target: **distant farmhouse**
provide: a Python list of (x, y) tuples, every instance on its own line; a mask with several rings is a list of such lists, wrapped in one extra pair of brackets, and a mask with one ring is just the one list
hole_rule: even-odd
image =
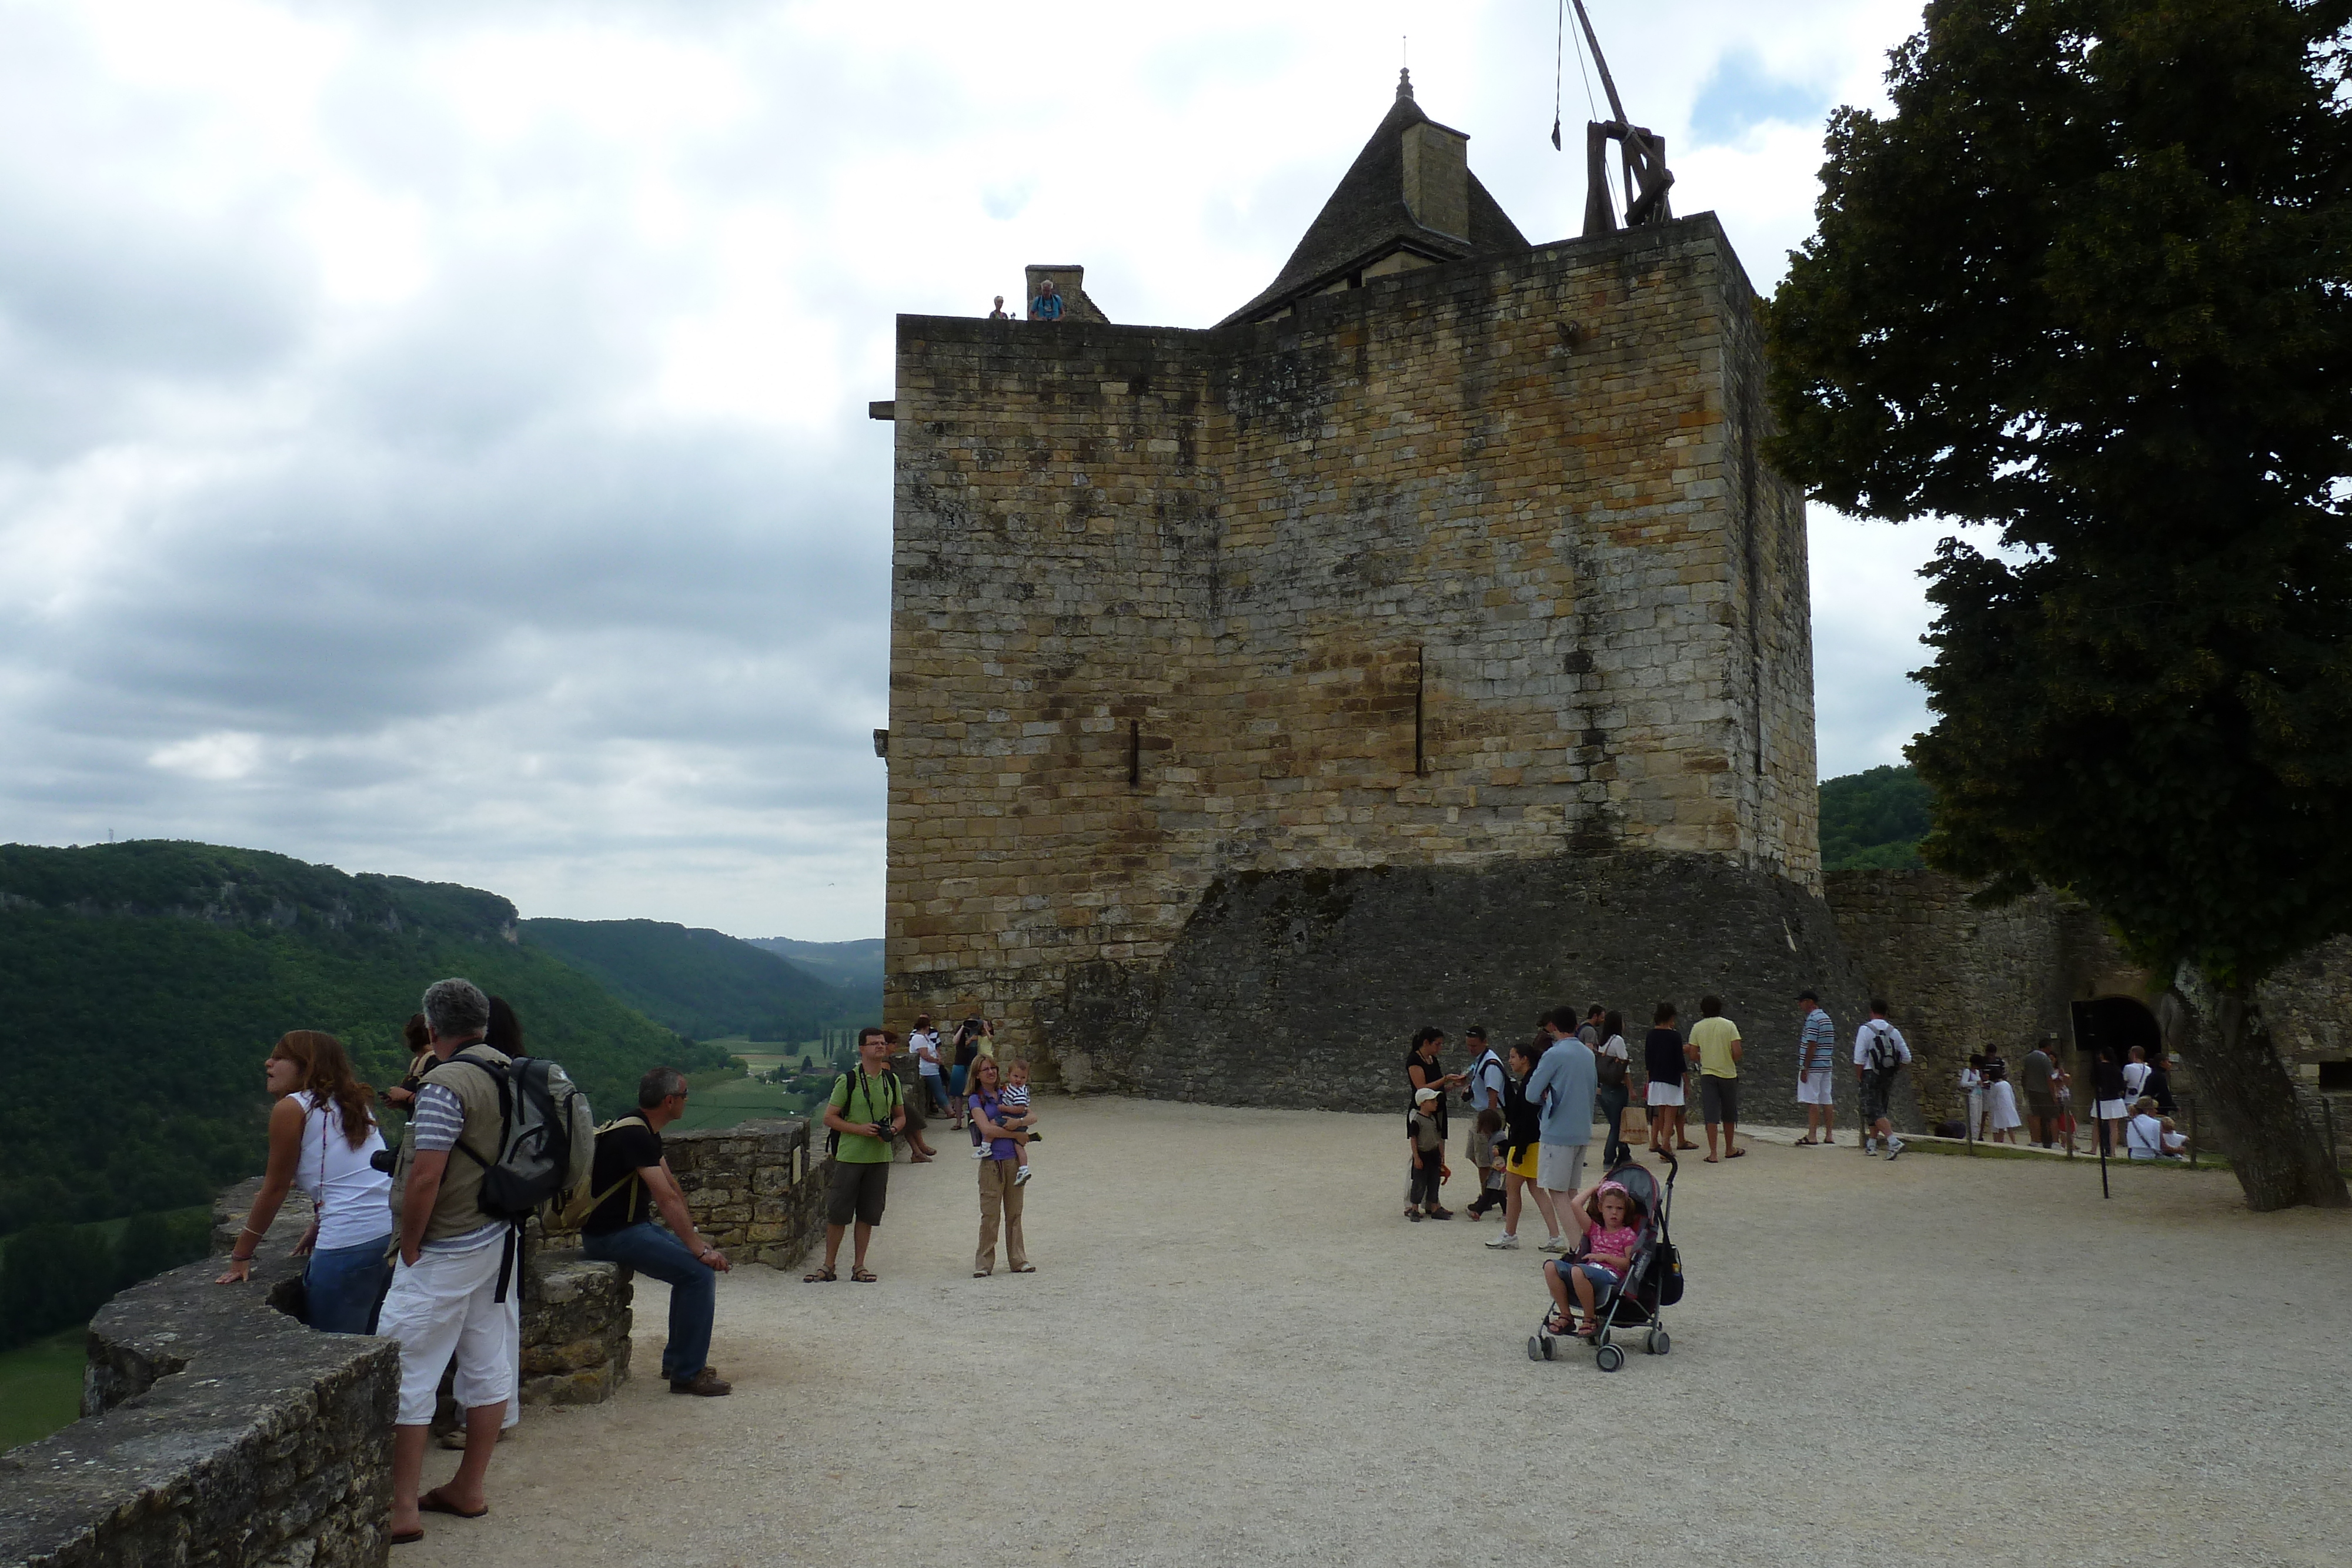
[[(886, 1004), (889, 1022), (974, 1009), (997, 1020), (1003, 1044), (1069, 1086), (1232, 1102), (1392, 1108), (1412, 1028), (1483, 1022), (1502, 1040), (1560, 1001), (1622, 1007), (1635, 1039), (1655, 1001), (1717, 991), (1748, 1027), (1758, 1117), (1793, 1096), (1791, 997), (1810, 984), (1850, 1026), (1875, 974), (1842, 936), (1820, 873), (1806, 524), (1801, 495), (1763, 464), (1765, 354), (1751, 286), (1713, 214), (1673, 218), (1662, 199), (1622, 230), (1601, 193), (1585, 237), (1532, 246), (1470, 170), (1467, 135), (1428, 118), (1402, 78), (1393, 102), (1272, 284), (1210, 330), (1109, 324), (1075, 266), (1030, 268), (1030, 297), (1050, 277), (1066, 303), (1060, 321), (900, 316), (895, 397), (893, 577)], [(2058, 1028), (2078, 979), (2042, 955), (2024, 987)]]

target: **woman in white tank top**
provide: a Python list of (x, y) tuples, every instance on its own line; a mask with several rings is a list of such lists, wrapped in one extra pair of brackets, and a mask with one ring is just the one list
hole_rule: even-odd
[(268, 1086), (279, 1099), (270, 1117), (268, 1162), (264, 1182), (219, 1283), (238, 1283), (249, 1278), (249, 1260), (289, 1190), (299, 1187), (314, 1204), (314, 1220), (294, 1252), (306, 1256), (306, 1322), (323, 1332), (366, 1333), (391, 1274), (390, 1176), (374, 1167), (373, 1157), (385, 1147), (368, 1107), (372, 1091), (357, 1081), (341, 1042), (320, 1031), (297, 1030), (281, 1037), (265, 1065)]

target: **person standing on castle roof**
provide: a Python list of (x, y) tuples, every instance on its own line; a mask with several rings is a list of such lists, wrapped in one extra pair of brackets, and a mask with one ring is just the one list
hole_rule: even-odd
[(988, 319), (993, 320), (1011, 320), (1011, 317), (1004, 308), (1004, 296), (995, 296), (993, 301), (993, 308)]
[(1041, 281), (1038, 297), (1031, 302), (1028, 314), (1031, 320), (1057, 321), (1063, 318), (1065, 303), (1053, 279), (1049, 277)]
[[(1555, 1213), (1566, 1214), (1566, 1205), (1580, 1188), (1582, 1169), (1596, 1108), (1597, 1066), (1594, 1051), (1577, 1036), (1579, 1021), (1573, 1009), (1563, 1006), (1549, 1016), (1544, 1028), (1553, 1042), (1529, 1078), (1526, 1094), (1542, 1106), (1539, 1133), (1538, 1185), (1551, 1194)], [(1567, 1250), (1570, 1240), (1556, 1230), (1543, 1249), (1557, 1252)]]
[(1741, 1157), (1747, 1151), (1737, 1145), (1736, 1130), (1738, 1104), (1738, 1063), (1744, 1052), (1738, 1025), (1721, 1015), (1722, 1000), (1710, 993), (1700, 999), (1701, 1019), (1691, 1028), (1686, 1043), (1686, 1059), (1696, 1066), (1707, 1136), (1706, 1163), (1717, 1163), (1717, 1138), (1720, 1123), (1724, 1159)]

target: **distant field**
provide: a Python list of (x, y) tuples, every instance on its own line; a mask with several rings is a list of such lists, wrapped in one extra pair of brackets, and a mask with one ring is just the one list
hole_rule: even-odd
[(727, 1082), (692, 1088), (685, 1113), (673, 1126), (680, 1130), (689, 1130), (729, 1127), (749, 1120), (806, 1115), (815, 1097), (740, 1076)]
[(86, 1355), (86, 1331), (76, 1327), (0, 1354), (0, 1450), (47, 1436), (78, 1417)]

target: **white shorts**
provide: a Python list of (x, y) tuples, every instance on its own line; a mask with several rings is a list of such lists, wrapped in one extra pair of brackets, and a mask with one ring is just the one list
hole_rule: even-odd
[(1685, 1092), (1681, 1086), (1652, 1081), (1647, 1084), (1646, 1103), (1650, 1106), (1666, 1106), (1680, 1107), (1685, 1104)]
[(1825, 1069), (1801, 1075), (1796, 1097), (1799, 1103), (1815, 1105), (1834, 1105), (1832, 1073)]
[(457, 1364), (452, 1390), (459, 1406), (467, 1410), (511, 1399), (515, 1390), (515, 1349), (519, 1343), (520, 1286), (510, 1290), (504, 1304), (494, 1300), (506, 1249), (503, 1239), (457, 1253), (421, 1252), (414, 1268), (399, 1262), (379, 1315), (378, 1336), (397, 1340), (402, 1352), (398, 1425), (427, 1426), (435, 1414), (441, 1375), (454, 1354)]
[(1564, 1145), (1545, 1143), (1538, 1145), (1538, 1174), (1537, 1182), (1539, 1186), (1559, 1193), (1573, 1193), (1580, 1185), (1581, 1169), (1588, 1145)]

